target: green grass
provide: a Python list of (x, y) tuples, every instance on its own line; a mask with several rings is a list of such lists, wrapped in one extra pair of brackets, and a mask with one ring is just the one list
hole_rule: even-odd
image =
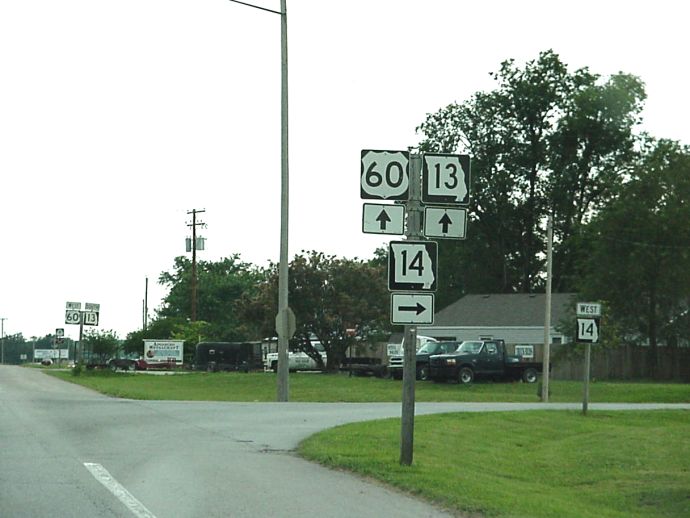
[[(99, 372), (85, 372), (77, 377), (66, 371), (46, 370), (53, 376), (91, 388), (103, 393), (122, 398), (162, 400), (247, 401), (275, 401), (277, 392), (276, 377), (273, 373), (195, 373), (168, 375), (157, 375)], [(289, 375), (289, 401), (311, 402), (401, 402), (402, 381), (362, 377), (350, 377), (341, 374), (329, 375), (310, 373), (297, 373)], [(450, 383), (417, 382), (415, 401), (455, 402), (538, 402), (537, 384), (511, 383), (476, 383), (468, 387)], [(597, 382), (590, 385), (590, 402), (650, 402), (667, 403), (690, 402), (690, 384), (629, 383)], [(582, 402), (582, 382), (551, 381), (551, 402)]]
[(316, 434), (300, 445), (299, 452), (308, 459), (375, 478), (459, 513), (502, 518), (634, 518), (639, 517), (688, 518), (690, 511), (690, 411), (592, 412), (586, 417), (577, 412), (538, 411), (492, 414), (452, 414), (416, 417), (413, 466), (399, 466), (400, 419), (393, 419), (345, 425)]

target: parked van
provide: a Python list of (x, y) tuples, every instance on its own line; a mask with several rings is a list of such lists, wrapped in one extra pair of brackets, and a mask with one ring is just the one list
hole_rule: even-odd
[(200, 342), (196, 348), (194, 362), (194, 370), (204, 370), (209, 372), (224, 371), (237, 371), (248, 372), (251, 370), (262, 369), (261, 342)]

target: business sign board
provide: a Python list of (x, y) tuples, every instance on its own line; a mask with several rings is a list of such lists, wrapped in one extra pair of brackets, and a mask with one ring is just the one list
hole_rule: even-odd
[(46, 358), (55, 359), (59, 358), (64, 359), (69, 358), (68, 353), (68, 349), (34, 349), (34, 360), (41, 360)]
[(144, 340), (144, 360), (148, 363), (167, 363), (173, 361), (176, 363), (182, 363), (183, 359), (183, 347), (184, 341), (180, 340)]

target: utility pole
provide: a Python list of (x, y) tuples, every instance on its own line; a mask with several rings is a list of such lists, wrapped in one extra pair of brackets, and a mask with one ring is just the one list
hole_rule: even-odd
[(549, 215), (547, 226), (547, 275), (546, 282), (545, 305), (544, 342), (543, 367), (543, 377), (541, 398), (544, 403), (549, 401), (550, 353), (550, 338), (551, 316), (551, 301), (552, 279), (552, 252), (553, 228), (552, 215)]
[(192, 223), (187, 225), (192, 228), (191, 248), (192, 252), (192, 267), (191, 290), (191, 320), (193, 323), (197, 318), (197, 271), (196, 259), (197, 243), (196, 226), (206, 227), (205, 223), (196, 221), (196, 215), (200, 213), (204, 213), (205, 209), (198, 210), (194, 209), (187, 212), (187, 214), (192, 214)]
[(147, 330), (148, 316), (148, 277), (146, 277), (145, 280), (145, 296), (143, 302), (143, 330), (145, 331)]
[(4, 317), (0, 317), (0, 330), (1, 352), (1, 361), (0, 359), (1, 364), (4, 364), (4, 332), (4, 321), (7, 319)]

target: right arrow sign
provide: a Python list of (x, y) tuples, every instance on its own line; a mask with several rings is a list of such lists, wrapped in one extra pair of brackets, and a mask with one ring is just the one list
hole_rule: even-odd
[(456, 239), (465, 239), (467, 226), (467, 210), (458, 208), (425, 207), (424, 216), (424, 236), (429, 237)]
[(426, 293), (393, 293), (391, 296), (391, 322), (395, 325), (401, 325), (432, 324), (434, 316), (434, 294)]

